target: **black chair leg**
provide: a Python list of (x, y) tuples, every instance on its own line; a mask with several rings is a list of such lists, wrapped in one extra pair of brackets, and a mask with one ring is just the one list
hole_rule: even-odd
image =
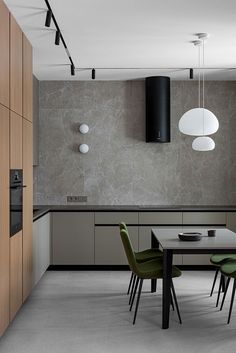
[(212, 296), (214, 289), (216, 281), (219, 271), (219, 270), (218, 268), (215, 272), (215, 274), (212, 287), (211, 291), (210, 296)]
[(130, 305), (132, 298), (135, 285), (135, 282), (136, 276), (134, 273), (134, 276), (131, 290), (130, 294), (129, 303), (128, 304)]
[(179, 323), (182, 324), (182, 322), (179, 309), (176, 295), (174, 286), (173, 281), (172, 279), (171, 281), (171, 287), (174, 301), (176, 308), (177, 314), (179, 319)]
[(218, 306), (219, 300), (222, 286), (223, 280), (223, 275), (221, 274), (219, 286), (217, 298), (216, 305), (217, 308)]
[(136, 277), (135, 288), (134, 289), (131, 302), (129, 311), (131, 311), (133, 306), (134, 301), (137, 290), (138, 285), (139, 281), (139, 277), (137, 275)]
[(175, 310), (174, 305), (172, 292), (171, 294), (171, 302), (172, 310), (174, 311)]
[(143, 283), (143, 279), (140, 279), (140, 281), (138, 293), (136, 304), (134, 316), (133, 322), (133, 326), (135, 324), (137, 313), (140, 299), (142, 288)]
[(222, 291), (224, 294), (226, 287), (226, 279), (224, 275), (223, 274), (222, 281)]
[(230, 280), (230, 276), (227, 280), (225, 289), (222, 301), (220, 308), (220, 312), (222, 310), (224, 303), (227, 292), (229, 286)]
[(127, 295), (129, 294), (131, 287), (131, 286), (133, 282), (134, 277), (134, 273), (132, 271), (131, 276), (128, 288)]
[(232, 292), (230, 307), (228, 318), (227, 324), (231, 323), (230, 322), (231, 315), (233, 306), (234, 299), (235, 295), (236, 283), (236, 279), (234, 279), (233, 287)]

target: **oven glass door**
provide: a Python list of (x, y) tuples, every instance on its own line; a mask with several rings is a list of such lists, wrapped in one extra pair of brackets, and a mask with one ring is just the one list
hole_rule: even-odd
[[(13, 177), (11, 177), (10, 192), (10, 236), (12, 236), (18, 232), (22, 229), (22, 215), (23, 195), (22, 174), (19, 169), (18, 171), (17, 169), (17, 174), (18, 178), (17, 181), (13, 182)], [(10, 174), (15, 173), (16, 176), (16, 170), (10, 172), (12, 173)]]

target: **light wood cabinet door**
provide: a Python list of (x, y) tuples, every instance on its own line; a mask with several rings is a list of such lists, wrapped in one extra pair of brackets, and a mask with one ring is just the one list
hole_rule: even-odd
[(9, 288), (9, 241), (10, 243), (9, 234), (9, 110), (0, 104), (0, 145), (1, 157), (0, 180), (0, 249), (0, 337), (7, 327), (9, 323)]
[(32, 64), (32, 47), (30, 43), (23, 33), (23, 117), (32, 122), (33, 97), (33, 83)]
[(33, 267), (32, 251), (33, 221), (33, 185), (32, 148), (32, 123), (23, 118), (23, 184), (26, 186), (23, 190), (23, 300), (25, 300), (30, 293), (32, 288), (32, 284), (33, 278), (32, 279)]
[(19, 26), (12, 15), (10, 15), (10, 109), (22, 116), (22, 32)]
[(8, 10), (6, 6), (2, 0), (0, 0), (0, 40), (1, 54), (0, 77), (0, 103), (4, 105), (9, 108), (9, 52), (10, 54), (9, 47), (9, 43), (10, 37), (9, 33), (10, 19), (10, 15)]
[(10, 238), (10, 320), (14, 320), (13, 319), (20, 308), (22, 304), (22, 230)]
[(23, 120), (21, 116), (17, 114), (12, 111), (10, 111), (10, 169), (22, 169), (22, 120)]
[[(120, 230), (119, 226), (95, 226), (95, 265), (126, 265), (128, 264), (127, 260), (120, 235)], [(133, 245), (135, 251), (138, 251), (138, 226), (129, 226), (128, 228), (131, 241)]]
[(94, 212), (53, 212), (52, 217), (52, 223), (53, 259), (53, 264), (58, 265), (83, 265), (94, 264)]

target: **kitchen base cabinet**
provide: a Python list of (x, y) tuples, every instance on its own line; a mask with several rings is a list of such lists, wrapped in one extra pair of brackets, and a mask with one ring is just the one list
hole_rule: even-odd
[(22, 230), (10, 238), (10, 320), (14, 320), (13, 319), (20, 308), (22, 304)]
[(33, 224), (33, 285), (36, 285), (49, 266), (51, 262), (51, 246), (50, 223), (50, 213), (49, 213), (37, 220)]
[[(127, 260), (120, 235), (120, 230), (119, 226), (95, 226), (95, 265), (124, 265), (128, 264)], [(128, 226), (129, 233), (131, 240), (133, 246), (135, 251), (138, 251), (138, 226)]]
[(54, 265), (87, 265), (94, 264), (94, 212), (52, 212), (52, 231), (53, 253), (53, 258), (52, 260)]

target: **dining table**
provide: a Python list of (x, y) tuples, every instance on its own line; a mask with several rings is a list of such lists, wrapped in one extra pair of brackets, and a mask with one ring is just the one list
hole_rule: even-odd
[[(176, 254), (213, 254), (221, 253), (225, 254), (230, 253), (236, 253), (236, 233), (224, 227), (220, 228), (216, 228), (215, 236), (208, 236), (208, 232), (209, 228), (199, 226), (199, 227), (171, 227), (164, 227), (154, 228), (151, 230), (152, 248), (157, 248), (157, 247), (163, 251), (163, 264), (162, 307), (162, 329), (169, 329), (169, 320), (171, 297), (171, 282), (173, 255)], [(178, 233), (194, 232), (201, 233), (201, 238), (197, 241), (186, 241), (180, 240), (178, 235)], [(156, 280), (152, 280), (151, 285), (151, 291), (156, 292)]]

